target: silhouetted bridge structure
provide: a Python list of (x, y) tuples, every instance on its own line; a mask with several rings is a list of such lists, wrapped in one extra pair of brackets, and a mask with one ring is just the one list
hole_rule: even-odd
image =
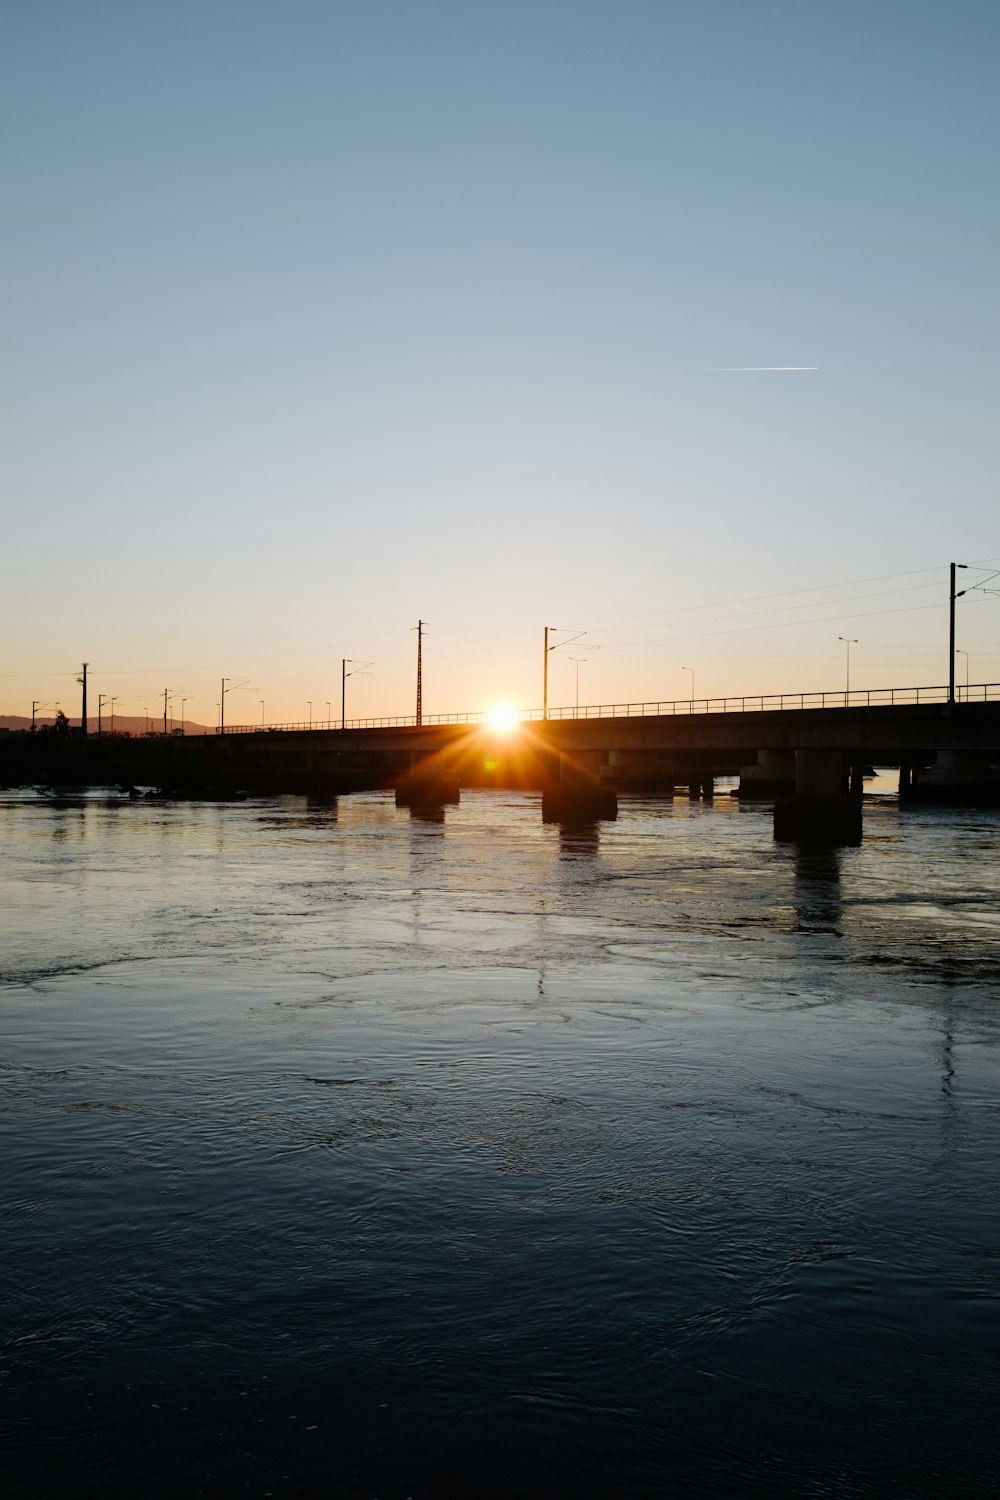
[(302, 774), (311, 785), (394, 785), (399, 802), (433, 807), (457, 799), (462, 785), (541, 788), (544, 817), (614, 817), (619, 789), (672, 793), (684, 787), (690, 797), (712, 797), (716, 775), (739, 776), (739, 795), (775, 799), (775, 836), (839, 841), (860, 838), (862, 779), (872, 764), (900, 766), (900, 794), (912, 800), (1000, 802), (1000, 683), (961, 689), (961, 700), (949, 701), (947, 687), (873, 690), (592, 706), (523, 715), (513, 730), (494, 729), (484, 714), (435, 716), (418, 725), (413, 718), (352, 722), (340, 728), (295, 725), (227, 731), (219, 759), (250, 773)]
[(900, 796), (909, 800), (1000, 805), (1000, 683), (961, 688), (957, 701), (949, 701), (946, 687), (870, 690), (590, 706), (523, 715), (512, 730), (493, 728), (483, 713), (355, 721), (340, 725), (229, 726), (215, 736), (80, 739), (62, 747), (57, 767), (42, 766), (42, 746), (25, 736), (0, 765), (8, 781), (19, 758), (22, 782), (49, 779), (106, 784), (111, 781), (159, 785), (165, 794), (183, 796), (300, 792), (330, 796), (368, 788), (393, 787), (398, 804), (430, 809), (458, 800), (463, 786), (541, 789), (544, 818), (584, 820), (616, 816), (618, 791), (643, 791), (710, 799), (718, 776), (739, 777), (739, 796), (774, 799), (776, 837), (852, 843), (861, 837), (861, 792), (865, 769), (876, 764), (900, 767)]

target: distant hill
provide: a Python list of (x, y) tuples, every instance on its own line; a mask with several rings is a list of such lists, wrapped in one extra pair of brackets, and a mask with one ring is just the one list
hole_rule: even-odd
[[(146, 715), (134, 716), (116, 714), (114, 720), (115, 733), (144, 734), (147, 728)], [(11, 715), (0, 715), (0, 728), (12, 731), (31, 730), (31, 717)], [(215, 734), (215, 727), (201, 724), (187, 719), (183, 727), (186, 735)], [(54, 715), (45, 714), (36, 716), (36, 729), (46, 725), (51, 726), (54, 722)], [(162, 733), (162, 716), (158, 719), (153, 716), (148, 720), (150, 731)], [(88, 716), (88, 732), (96, 735), (97, 727), (96, 716)], [(110, 730), (110, 716), (106, 714), (101, 725), (106, 733)], [(79, 728), (80, 720), (78, 716), (69, 718), (70, 727)], [(180, 728), (179, 719), (168, 719), (168, 725)]]

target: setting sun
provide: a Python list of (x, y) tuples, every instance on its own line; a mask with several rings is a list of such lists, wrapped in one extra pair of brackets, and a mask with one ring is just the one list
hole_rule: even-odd
[(489, 727), (495, 730), (507, 731), (513, 728), (518, 720), (518, 711), (512, 706), (508, 704), (500, 704), (492, 707), (488, 712), (486, 721)]

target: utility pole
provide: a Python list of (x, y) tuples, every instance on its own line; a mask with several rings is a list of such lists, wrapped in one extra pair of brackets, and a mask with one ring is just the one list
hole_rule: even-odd
[[(346, 724), (346, 679), (352, 675), (363, 674), (369, 667), (373, 666), (373, 662), (367, 662), (361, 665), (353, 665), (353, 659), (342, 659), (342, 688), (341, 711), (341, 730), (345, 730)], [(353, 667), (352, 673), (346, 673), (346, 666), (351, 663)]]
[(31, 732), (33, 735), (36, 731), (36, 713), (38, 709), (45, 706), (36, 700), (32, 700), (32, 715)]
[(163, 719), (163, 732), (165, 738), (168, 734), (168, 697), (169, 689), (164, 689), (163, 698), (164, 698)]
[(81, 730), (82, 736), (86, 737), (88, 730), (87, 699), (87, 684), (88, 662), (82, 663), (82, 675), (78, 680), (82, 685), (82, 697)]
[[(568, 637), (562, 642), (549, 645), (549, 633), (557, 633), (558, 628), (545, 626), (544, 631), (543, 656), (543, 720), (548, 719), (548, 659), (550, 652), (584, 637), (587, 632), (582, 631)], [(590, 649), (599, 649), (599, 647), (594, 647)]]
[(98, 701), (97, 732), (98, 738), (102, 737), (103, 730), (102, 725), (102, 715), (103, 705), (105, 702), (112, 701), (108, 695), (99, 694)]
[(955, 605), (956, 599), (963, 596), (967, 590), (956, 592), (956, 569), (966, 569), (968, 565), (952, 563), (950, 565), (949, 616), (949, 672), (948, 703), (952, 705), (955, 701)]
[[(548, 714), (548, 671), (549, 639), (550, 627), (546, 626), (544, 630), (543, 673), (543, 720), (547, 720)], [(556, 627), (551, 627), (554, 632)]]
[(223, 676), (221, 680), (220, 703), (220, 736), (224, 734), (224, 702), (226, 690), (226, 680)]
[(418, 620), (417, 632), (418, 636), (417, 675), (416, 706), (416, 723), (419, 727), (422, 723), (422, 636), (425, 622)]

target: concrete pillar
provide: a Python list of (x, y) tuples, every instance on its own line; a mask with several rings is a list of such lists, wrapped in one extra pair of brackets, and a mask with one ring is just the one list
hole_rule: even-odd
[(441, 807), (447, 804), (458, 804), (460, 800), (460, 786), (451, 766), (440, 756), (426, 756), (414, 751), (410, 756), (410, 770), (397, 779), (395, 787), (395, 803), (397, 807)]
[(795, 751), (782, 749), (760, 749), (757, 753), (757, 763), (740, 768), (739, 794), (741, 799), (761, 798), (769, 800), (777, 796), (793, 795), (795, 782)]
[(551, 782), (543, 788), (542, 811), (543, 821), (593, 821), (597, 819), (615, 819), (617, 815), (617, 795), (614, 787), (602, 780), (601, 751), (585, 751), (559, 752), (559, 782)]
[(843, 784), (843, 756), (841, 751), (824, 749), (803, 749), (795, 751), (795, 796), (838, 796), (842, 794)]
[(774, 814), (774, 836), (776, 840), (829, 846), (860, 843), (862, 831), (862, 799), (843, 792), (843, 756), (841, 750), (817, 749), (799, 749), (795, 753), (795, 796), (776, 798)]
[(677, 781), (682, 778), (677, 764), (672, 757), (662, 752), (645, 750), (618, 750), (609, 752), (606, 776), (618, 789), (660, 793), (665, 796), (672, 797)]
[(907, 793), (907, 800), (950, 805), (1000, 805), (1000, 775), (992, 770), (990, 753), (961, 750), (943, 750), (938, 752), (934, 764), (921, 770), (919, 781), (914, 777)]

